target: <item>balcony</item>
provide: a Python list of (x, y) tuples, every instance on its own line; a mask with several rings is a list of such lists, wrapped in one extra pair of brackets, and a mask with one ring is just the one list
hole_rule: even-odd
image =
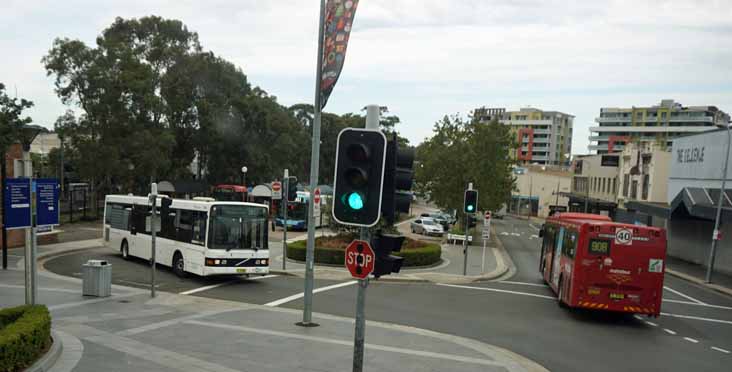
[(507, 125), (527, 125), (531, 126), (544, 125), (552, 126), (554, 124), (552, 120), (502, 120), (502, 124), (503, 123)]
[(684, 132), (703, 132), (717, 128), (713, 126), (651, 126), (647, 127), (637, 126), (603, 126), (597, 127), (590, 127), (590, 132), (601, 133), (661, 133)]

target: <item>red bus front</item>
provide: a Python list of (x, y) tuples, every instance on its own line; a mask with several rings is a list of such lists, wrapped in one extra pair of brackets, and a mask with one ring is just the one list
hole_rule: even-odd
[[(666, 249), (666, 237), (665, 230), (658, 228), (623, 224), (599, 220), (580, 220), (562, 221), (561, 214), (555, 222), (547, 221), (548, 226), (554, 225), (554, 234), (559, 235), (560, 230), (569, 235), (569, 239), (564, 239), (563, 249), (557, 274), (562, 277), (562, 299), (568, 306), (659, 316), (661, 309)], [(544, 275), (554, 290), (560, 294), (559, 282)], [(571, 240), (574, 236), (576, 243)]]

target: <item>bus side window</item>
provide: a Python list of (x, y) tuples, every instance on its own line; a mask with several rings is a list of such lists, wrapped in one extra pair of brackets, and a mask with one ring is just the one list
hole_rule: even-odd
[(204, 245), (206, 240), (206, 224), (208, 216), (206, 212), (195, 212), (193, 223), (193, 231), (191, 243), (199, 245)]
[(176, 240), (186, 243), (191, 243), (192, 238), (193, 234), (193, 215), (195, 212), (187, 210), (179, 210), (177, 222), (176, 227)]
[(563, 253), (570, 258), (574, 258), (577, 244), (577, 232), (568, 232), (564, 236), (564, 241), (563, 243), (564, 251)]
[(160, 216), (161, 223), (161, 227), (160, 236), (164, 238), (175, 240), (176, 238), (175, 223), (177, 210), (171, 208), (168, 214)]

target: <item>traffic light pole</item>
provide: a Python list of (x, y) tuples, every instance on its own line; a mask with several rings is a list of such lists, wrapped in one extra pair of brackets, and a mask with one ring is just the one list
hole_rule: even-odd
[[(320, 144), (321, 109), (321, 101), (320, 88), (322, 77), (322, 64), (325, 15), (325, 0), (320, 0), (320, 10), (318, 34), (318, 45), (316, 59), (317, 63), (315, 85), (314, 110), (314, 116), (312, 132), (311, 165), (310, 163), (310, 191), (313, 193), (318, 184)], [(314, 259), (315, 231), (314, 208), (313, 197), (310, 197), (308, 203), (308, 216), (305, 276), (304, 287), (304, 296), (303, 319), (298, 325), (308, 327), (317, 325), (312, 322), (312, 305), (314, 278)]]
[(288, 169), (284, 169), (284, 180), (283, 178), (284, 187), (282, 200), (283, 218), (283, 257), (282, 270), (286, 270), (287, 252), (287, 224), (288, 220), (287, 211), (287, 203), (289, 195), (289, 174)]
[[(365, 310), (366, 292), (369, 282), (369, 278), (359, 279), (357, 295), (356, 313), (354, 339), (353, 372), (362, 372), (363, 370), (364, 349), (365, 335)], [(362, 226), (360, 233), (360, 240), (369, 241), (369, 235), (368, 228)]]
[(467, 274), (468, 252), (467, 248), (469, 224), (468, 220), (469, 216), (468, 213), (465, 213), (464, 224), (465, 230), (464, 234), (465, 233), (463, 241), (464, 265), (463, 270), (463, 275), (466, 276)]

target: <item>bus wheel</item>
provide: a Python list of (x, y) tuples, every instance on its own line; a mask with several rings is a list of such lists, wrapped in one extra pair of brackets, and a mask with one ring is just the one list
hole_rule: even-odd
[(558, 285), (558, 303), (559, 307), (563, 308), (567, 308), (567, 304), (563, 302), (564, 289), (563, 288), (563, 278), (560, 277), (560, 279)]
[(123, 240), (121, 246), (120, 251), (123, 258), (123, 259), (128, 260), (130, 259), (129, 252), (128, 242), (125, 240)]
[(181, 278), (185, 277), (185, 266), (183, 257), (181, 253), (177, 251), (174, 255), (173, 260), (173, 271), (177, 276)]

